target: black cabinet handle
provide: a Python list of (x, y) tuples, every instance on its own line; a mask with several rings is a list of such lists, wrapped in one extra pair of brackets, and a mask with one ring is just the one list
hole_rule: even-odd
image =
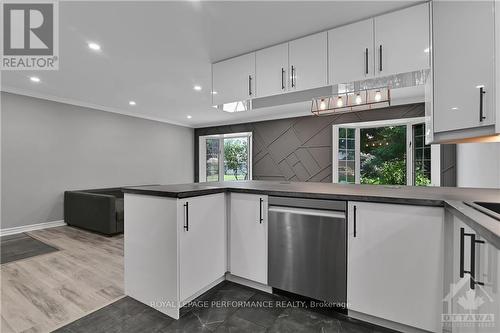
[(291, 69), (291, 86), (294, 87), (295, 87), (295, 68), (292, 64)]
[(464, 277), (464, 272), (465, 274), (464, 267), (464, 241), (465, 235), (464, 228), (460, 228), (460, 254), (459, 252), (460, 264), (459, 277), (462, 278)]
[(285, 72), (284, 68), (281, 68), (281, 86), (283, 91), (285, 89), (285, 85), (284, 80), (285, 82), (284, 75), (285, 77)]
[(357, 214), (357, 208), (354, 204), (353, 209), (353, 236), (355, 239), (357, 232)]
[(475, 260), (475, 250), (476, 244), (484, 244), (485, 242), (481, 240), (476, 239), (475, 233), (470, 235), (471, 239), (471, 262), (470, 273), (471, 277), (470, 282), (470, 287), (471, 289), (475, 289), (475, 284), (483, 286), (485, 284), (482, 282), (476, 281)]
[(185, 231), (189, 231), (189, 210), (188, 203), (187, 201), (184, 205), (185, 209), (185, 223), (184, 227)]
[(259, 223), (262, 224), (263, 220), (263, 215), (262, 211), (263, 205), (263, 200), (261, 197), (259, 203), (260, 203), (259, 210), (259, 215), (260, 213), (259, 219)]
[(249, 96), (252, 96), (252, 77), (253, 76), (249, 75), (248, 80), (248, 85), (249, 83), (248, 89), (249, 87)]
[[(465, 273), (470, 273), (470, 288), (475, 290), (475, 285), (484, 285), (484, 283), (475, 280), (475, 250), (476, 244), (482, 244), (486, 243), (482, 240), (477, 240), (475, 234), (471, 233), (465, 233), (464, 228), (460, 228), (460, 278), (463, 278)], [(471, 240), (470, 247), (471, 245), (470, 254), (470, 270), (466, 271), (464, 268), (464, 246), (465, 236), (469, 236)]]
[(381, 72), (383, 70), (382, 57), (383, 53), (382, 49), (382, 45), (380, 45), (379, 48), (379, 71)]
[(479, 121), (482, 122), (486, 117), (484, 116), (483, 109), (483, 97), (486, 92), (485, 93), (484, 87), (480, 87), (479, 90), (480, 94), (479, 109)]
[(365, 50), (365, 74), (368, 74), (369, 73), (368, 62), (368, 53), (369, 51), (367, 47)]

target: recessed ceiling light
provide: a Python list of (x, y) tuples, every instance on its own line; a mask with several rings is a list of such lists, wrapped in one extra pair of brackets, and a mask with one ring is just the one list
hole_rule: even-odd
[(136, 102), (134, 101), (129, 101), (129, 105), (134, 106), (136, 105)]
[(197, 91), (201, 91), (202, 89), (202, 87), (198, 85), (196, 85), (192, 88)]
[(191, 119), (193, 117), (191, 115), (187, 115), (187, 119)]
[(89, 48), (95, 51), (99, 51), (101, 48), (99, 44), (93, 42), (89, 42), (88, 45)]
[(37, 83), (41, 81), (39, 77), (32, 76), (31, 78), (30, 76), (30, 80), (33, 82), (36, 82)]
[(425, 50), (424, 48), (424, 53), (429, 53), (430, 52), (430, 48), (426, 48)]
[(217, 94), (217, 91), (212, 91), (212, 94), (215, 95)]

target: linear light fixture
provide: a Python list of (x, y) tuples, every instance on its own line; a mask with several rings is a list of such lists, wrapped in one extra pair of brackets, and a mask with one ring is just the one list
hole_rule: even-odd
[(341, 113), (355, 111), (360, 111), (383, 107), (390, 106), (391, 102), (390, 89), (386, 87), (376, 88), (358, 91), (339, 93), (339, 94), (326, 97), (315, 98), (312, 100), (311, 111), (315, 116), (328, 115), (335, 113)]

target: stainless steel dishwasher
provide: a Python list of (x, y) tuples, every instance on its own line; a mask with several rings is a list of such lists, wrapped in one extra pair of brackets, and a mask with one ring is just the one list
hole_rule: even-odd
[(279, 197), (269, 197), (269, 211), (268, 215), (269, 227), (268, 240), (269, 244), (268, 277), (268, 283), (271, 287), (319, 300), (331, 302), (346, 302), (346, 278), (347, 273), (346, 262), (346, 202), (340, 201)]

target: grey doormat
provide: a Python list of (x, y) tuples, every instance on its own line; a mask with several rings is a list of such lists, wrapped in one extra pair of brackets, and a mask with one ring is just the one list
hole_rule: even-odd
[(11, 235), (0, 237), (0, 264), (3, 264), (22, 259), (24, 259), (52, 252), (59, 251), (58, 249), (44, 243), (24, 233), (20, 234)]

